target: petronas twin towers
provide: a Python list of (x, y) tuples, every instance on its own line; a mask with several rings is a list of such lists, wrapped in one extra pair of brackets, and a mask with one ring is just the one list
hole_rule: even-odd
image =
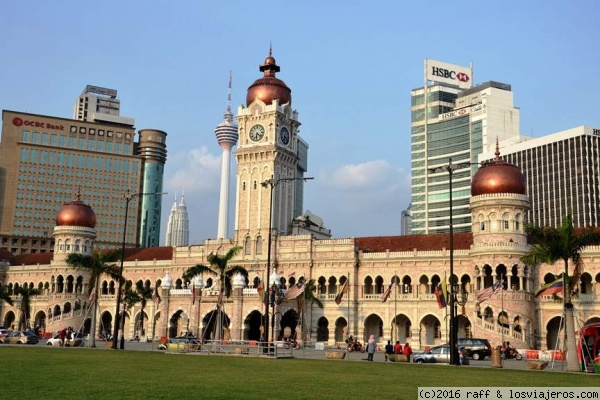
[(189, 221), (186, 203), (185, 202), (185, 197), (183, 194), (178, 205), (176, 198), (171, 210), (168, 221), (165, 245), (168, 246), (185, 246), (189, 245)]

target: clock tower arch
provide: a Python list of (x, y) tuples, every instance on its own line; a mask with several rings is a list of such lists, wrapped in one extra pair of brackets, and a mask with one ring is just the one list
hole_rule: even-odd
[[(302, 214), (303, 178), (306, 171), (306, 164), (308, 145), (298, 136), (300, 124), (297, 111), (292, 110), (291, 90), (284, 82), (276, 77), (276, 73), (280, 71), (270, 48), (269, 55), (258, 69), (265, 74), (248, 87), (246, 105), (239, 105), (237, 115), (239, 142), (235, 155), (237, 162), (237, 183), (235, 226), (235, 238), (238, 243), (258, 242), (259, 237), (266, 241), (268, 236), (270, 207), (272, 202), (272, 226), (274, 234), (290, 234), (292, 219)], [(260, 184), (273, 178), (274, 186), (272, 191)], [(266, 248), (261, 252), (266, 255)], [(271, 193), (274, 199), (271, 203)]]

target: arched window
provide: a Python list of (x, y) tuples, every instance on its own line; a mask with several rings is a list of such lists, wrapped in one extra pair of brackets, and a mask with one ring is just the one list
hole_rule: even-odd
[(262, 253), (262, 244), (263, 246), (262, 236), (258, 235), (256, 239), (256, 253), (257, 255), (261, 255)]
[(502, 230), (506, 231), (509, 230), (509, 215), (508, 213), (504, 213), (502, 217)]
[(249, 236), (246, 236), (244, 242), (244, 254), (246, 255), (250, 255), (251, 253), (251, 240)]

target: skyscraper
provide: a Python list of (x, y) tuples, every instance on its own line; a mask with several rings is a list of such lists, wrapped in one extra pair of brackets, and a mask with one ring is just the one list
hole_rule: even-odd
[(187, 209), (185, 202), (185, 196), (183, 195), (178, 205), (176, 197), (169, 216), (167, 228), (165, 243), (166, 246), (185, 246), (189, 245), (189, 221)]
[[(411, 91), (411, 146), (412, 234), (433, 234), (449, 232), (449, 189), (447, 171), (431, 172), (436, 168), (447, 164), (451, 161), (453, 165), (464, 163), (476, 163), (478, 155), (482, 152), (484, 147), (498, 138), (502, 140), (519, 136), (519, 110), (513, 106), (513, 96), (510, 85), (491, 81), (472, 87), (472, 69), (426, 59), (425, 64), (425, 86)], [(471, 215), (469, 209), (470, 185), (471, 179), (478, 167), (474, 165), (469, 168), (458, 169), (453, 172), (453, 225), (456, 232), (466, 232), (471, 230)]]
[(231, 111), (231, 74), (230, 72), (228, 95), (228, 105), (222, 122), (216, 127), (215, 132), (218, 142), (222, 149), (222, 163), (221, 172), (220, 195), (218, 225), (218, 229), (217, 238), (223, 239), (228, 237), (229, 205), (229, 185), (231, 157), (231, 149), (237, 144), (238, 138), (238, 128), (234, 121), (233, 115)]
[[(162, 191), (163, 168), (166, 157), (166, 132), (151, 130), (141, 130), (139, 143), (135, 141), (135, 130), (133, 126), (85, 121), (3, 110), (2, 117), (2, 133), (0, 145), (0, 247), (5, 247), (14, 254), (53, 251), (52, 231), (57, 210), (64, 204), (74, 200), (80, 192), (95, 210), (99, 225), (96, 242), (98, 247), (117, 247), (121, 245), (126, 204), (124, 197), (126, 193), (153, 193)], [(141, 196), (129, 204), (126, 243), (130, 245), (150, 244), (158, 245), (160, 226), (160, 196)]]
[(86, 87), (76, 101), (74, 107), (73, 119), (85, 121), (123, 125), (134, 127), (134, 119), (126, 117), (120, 116), (120, 101), (117, 97), (117, 90), (99, 87), (91, 85), (86, 85)]
[[(600, 183), (597, 178), (600, 170), (600, 129), (587, 126), (581, 126), (574, 128), (537, 138), (529, 138), (513, 144), (510, 140), (500, 144), (502, 159), (519, 167), (527, 180), (528, 194), (531, 200), (531, 209), (526, 215), (525, 221), (536, 225), (557, 227), (561, 225), (563, 217), (570, 213), (573, 217), (574, 227), (600, 226)], [(494, 156), (492, 150), (479, 155), (479, 162), (485, 162), (492, 160)]]

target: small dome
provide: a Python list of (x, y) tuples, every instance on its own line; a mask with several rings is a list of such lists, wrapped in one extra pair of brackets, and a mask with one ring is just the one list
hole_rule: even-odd
[(96, 222), (96, 217), (92, 208), (88, 205), (79, 200), (79, 195), (77, 200), (67, 203), (66, 203), (61, 207), (57, 214), (56, 221), (56, 226), (78, 226), (91, 228), (95, 228)]
[(265, 60), (264, 64), (259, 67), (260, 71), (264, 72), (264, 76), (258, 79), (248, 88), (246, 102), (247, 106), (251, 104), (254, 100), (258, 99), (268, 105), (272, 103), (275, 100), (279, 100), (279, 104), (291, 104), (291, 90), (284, 82), (276, 77), (276, 73), (280, 71), (280, 67), (276, 63), (275, 59), (272, 55), (272, 51), (270, 48), (269, 55)]
[(508, 163), (500, 158), (499, 148), (497, 143), (496, 148), (496, 156), (494, 160), (481, 166), (473, 177), (471, 187), (471, 195), (474, 196), (485, 194), (501, 193), (526, 194), (526, 180), (520, 169), (515, 165)]

